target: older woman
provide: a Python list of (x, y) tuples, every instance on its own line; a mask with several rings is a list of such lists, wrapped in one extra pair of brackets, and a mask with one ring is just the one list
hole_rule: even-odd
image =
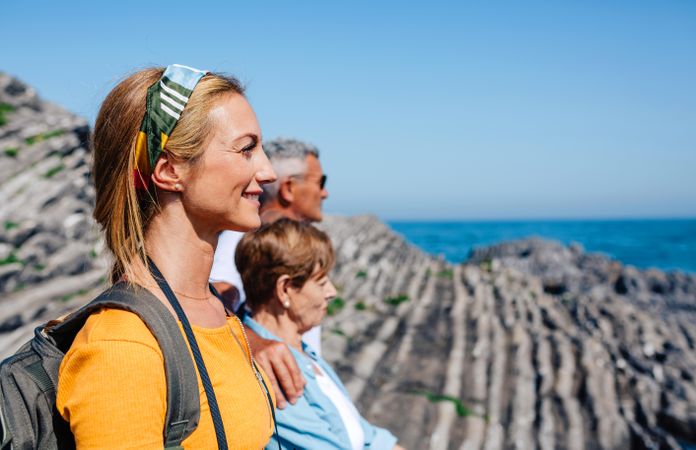
[[(320, 323), (327, 310), (327, 301), (336, 295), (336, 290), (327, 275), (335, 260), (329, 236), (312, 226), (287, 219), (282, 219), (244, 236), (237, 247), (236, 260), (247, 293), (247, 305), (252, 314), (245, 317), (245, 323), (261, 337), (285, 342), (290, 348), (307, 382), (303, 395), (296, 403), (276, 413), (279, 440), (283, 449), (343, 449), (347, 450), (370, 449), (401, 449), (396, 443), (397, 439), (387, 430), (373, 426), (360, 416), (339, 378), (329, 365), (302, 341), (302, 334)], [(275, 436), (266, 448), (276, 448)]]
[[(94, 216), (104, 231), (106, 244), (113, 255), (112, 282), (125, 281), (148, 290), (153, 301), (162, 302), (175, 317), (174, 303), (178, 303), (180, 326), (193, 334), (186, 337), (192, 350), (194, 340), (202, 356), (202, 365), (197, 363), (201, 421), (182, 443), (184, 448), (209, 449), (214, 448), (257, 449), (265, 447), (273, 431), (272, 408), (263, 385), (253, 365), (240, 321), (228, 313), (209, 288), (208, 280), (218, 236), (223, 229), (246, 231), (259, 227), (258, 200), (262, 185), (276, 177), (261, 147), (261, 134), (254, 112), (244, 96), (242, 86), (233, 78), (174, 65), (165, 68), (154, 68), (138, 71), (117, 85), (105, 99), (96, 122), (93, 139), (96, 204)], [(56, 405), (63, 418), (68, 421), (78, 449), (163, 448), (163, 431), (167, 406), (167, 393), (162, 351), (148, 327), (132, 312), (106, 308), (90, 316), (61, 363)], [(179, 349), (187, 355), (189, 348)]]

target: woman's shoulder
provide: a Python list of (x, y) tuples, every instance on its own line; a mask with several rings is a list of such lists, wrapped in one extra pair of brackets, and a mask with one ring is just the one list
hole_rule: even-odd
[(144, 322), (134, 313), (125, 310), (105, 308), (89, 316), (82, 329), (78, 332), (72, 345), (71, 350), (81, 346), (101, 342), (118, 342), (118, 341), (144, 345), (151, 348), (161, 354), (157, 341)]

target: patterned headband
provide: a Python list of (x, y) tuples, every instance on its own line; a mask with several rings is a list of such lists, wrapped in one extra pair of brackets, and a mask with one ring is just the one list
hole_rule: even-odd
[(207, 71), (202, 71), (185, 66), (175, 64), (167, 67), (161, 78), (154, 84), (148, 88), (146, 100), (146, 110), (136, 142), (134, 179), (136, 188), (147, 190), (152, 169), (164, 148), (168, 139), (175, 127), (195, 87), (202, 77), (206, 75)]

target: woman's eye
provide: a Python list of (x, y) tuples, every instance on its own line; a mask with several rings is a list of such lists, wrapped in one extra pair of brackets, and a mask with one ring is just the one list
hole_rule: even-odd
[(243, 156), (247, 157), (251, 157), (251, 156), (253, 152), (256, 147), (256, 144), (252, 144), (243, 148), (240, 152)]

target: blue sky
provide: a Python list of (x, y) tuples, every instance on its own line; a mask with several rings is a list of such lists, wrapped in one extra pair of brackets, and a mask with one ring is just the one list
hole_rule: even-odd
[(0, 15), (0, 69), (33, 85), (41, 95), (93, 121), (102, 99), (122, 75), (144, 66), (177, 63), (235, 74), (246, 83), (266, 139), (282, 136), (308, 140), (320, 148), (331, 194), (325, 205), (328, 213), (375, 213), (386, 219), (689, 217), (696, 215), (696, 1), (632, 1), (506, 2), (213, 2), (186, 8), (193, 2), (9, 2)]

